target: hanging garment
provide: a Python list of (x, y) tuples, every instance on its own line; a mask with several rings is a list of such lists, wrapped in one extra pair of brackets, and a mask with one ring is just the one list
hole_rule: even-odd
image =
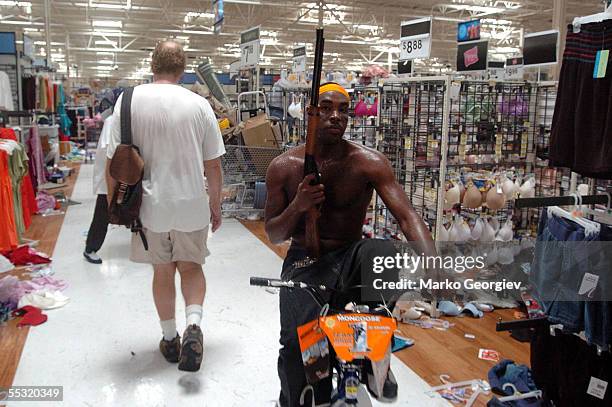
[(574, 33), (571, 25), (568, 30), (552, 124), (549, 157), (551, 166), (567, 167), (584, 176), (596, 178), (612, 179), (612, 115), (612, 58), (608, 58), (607, 73), (604, 78), (594, 78), (595, 63), (598, 51), (612, 49), (612, 19), (601, 22), (581, 25), (579, 33)]
[(0, 109), (3, 110), (13, 111), (14, 109), (13, 95), (10, 80), (8, 75), (5, 71), (0, 71)]
[(65, 107), (65, 97), (63, 85), (59, 83), (58, 87), (57, 102), (57, 111), (59, 115), (60, 132), (69, 137), (73, 134), (71, 131), (72, 122), (68, 116)]
[[(530, 281), (535, 290), (534, 296), (542, 306), (550, 321), (555, 324), (562, 324), (565, 331), (573, 333), (584, 332), (588, 342), (605, 348), (612, 343), (612, 302), (609, 301), (612, 278), (609, 272), (612, 267), (610, 252), (610, 243), (612, 239), (612, 228), (602, 225), (599, 231), (590, 232), (576, 222), (550, 213), (550, 208), (541, 212), (534, 258), (531, 267)], [(589, 291), (588, 281), (597, 281)]]
[(25, 231), (25, 226), (23, 212), (22, 197), (21, 186), (23, 178), (27, 172), (28, 167), (27, 163), (28, 159), (24, 146), (20, 144), (18, 148), (15, 149), (9, 159), (9, 173), (11, 178), (14, 200), (13, 198), (15, 217), (15, 223), (17, 227), (17, 232), (18, 238), (20, 241)]
[(8, 162), (9, 156), (7, 152), (0, 148), (0, 250), (9, 250), (17, 246), (18, 242), (17, 237), (17, 231), (14, 216), (14, 209), (12, 184), (9, 172)]
[(27, 77), (22, 77), (22, 85), (23, 107), (26, 110), (32, 110), (36, 109), (36, 77), (32, 76)]
[(22, 204), (24, 224), (27, 231), (32, 223), (32, 216), (38, 212), (35, 194), (31, 178), (29, 172), (24, 175), (21, 185)]
[(29, 155), (31, 164), (30, 171), (33, 177), (35, 189), (40, 185), (46, 184), (47, 180), (45, 165), (45, 158), (37, 126), (30, 129), (30, 135), (27, 141), (30, 155)]
[(365, 100), (360, 100), (355, 107), (355, 116), (361, 117), (366, 116), (377, 116), (377, 99), (374, 99), (373, 103), (369, 104), (364, 101)]

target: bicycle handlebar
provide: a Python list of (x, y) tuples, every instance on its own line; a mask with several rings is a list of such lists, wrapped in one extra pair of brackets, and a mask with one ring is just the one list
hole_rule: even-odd
[(306, 289), (318, 289), (324, 291), (330, 291), (332, 290), (323, 285), (316, 285), (302, 282), (298, 282), (290, 280), (286, 281), (278, 279), (272, 279), (260, 277), (250, 277), (250, 285), (254, 286), (275, 287), (297, 288)]

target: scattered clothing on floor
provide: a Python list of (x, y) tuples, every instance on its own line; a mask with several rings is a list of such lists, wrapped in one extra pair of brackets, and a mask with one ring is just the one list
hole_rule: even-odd
[(19, 300), (18, 307), (21, 308), (27, 306), (33, 306), (40, 309), (45, 310), (60, 308), (67, 304), (71, 300), (59, 291), (38, 290), (34, 292), (26, 294)]
[(21, 316), (22, 318), (17, 325), (20, 327), (23, 326), (36, 326), (41, 324), (47, 321), (47, 315), (43, 314), (41, 310), (33, 306), (28, 305), (13, 311), (13, 316)]
[(8, 275), (0, 279), (0, 303), (8, 304), (9, 308), (12, 310), (16, 308), (18, 304), (19, 300), (23, 294), (20, 288), (20, 280), (16, 277), (12, 275)]
[(396, 352), (414, 345), (414, 340), (409, 338), (405, 338), (398, 335), (394, 335), (392, 339), (392, 352)]
[(51, 259), (45, 254), (37, 251), (33, 249), (28, 246), (22, 246), (13, 250), (9, 250), (1, 252), (0, 253), (8, 258), (14, 265), (19, 266), (35, 264), (44, 264), (51, 263)]
[(21, 280), (18, 287), (19, 293), (19, 299), (25, 295), (31, 293), (39, 291), (51, 292), (54, 291), (62, 291), (66, 289), (69, 285), (64, 281), (55, 279), (49, 276), (43, 276), (45, 277), (40, 277), (29, 280)]
[(1, 325), (8, 321), (10, 316), (11, 309), (9, 305), (9, 303), (4, 302), (0, 302), (0, 325)]
[(14, 264), (4, 256), (0, 254), (0, 273), (6, 272), (11, 270), (15, 268)]
[[(519, 393), (526, 393), (537, 390), (537, 386), (532, 378), (531, 370), (526, 365), (517, 365), (514, 361), (505, 359), (490, 369), (488, 376), (488, 380), (493, 391), (498, 394), (505, 396), (510, 396), (515, 393), (511, 387), (503, 388), (504, 384), (512, 384)], [(517, 407), (538, 407), (544, 405), (542, 399), (532, 398), (502, 402), (495, 397), (486, 405), (496, 407), (500, 406)]]
[(450, 316), (457, 316), (461, 314), (467, 314), (475, 318), (482, 318), (484, 314), (481, 310), (479, 310), (475, 304), (471, 303), (467, 303), (464, 307), (460, 307), (452, 301), (445, 301), (447, 300), (438, 302), (438, 309), (443, 315)]

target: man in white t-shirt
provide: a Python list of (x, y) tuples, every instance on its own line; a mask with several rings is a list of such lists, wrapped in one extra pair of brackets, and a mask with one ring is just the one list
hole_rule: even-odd
[[(185, 70), (186, 56), (180, 45), (169, 40), (157, 44), (152, 56), (153, 83), (138, 86), (134, 89), (131, 107), (133, 144), (138, 147), (144, 161), (143, 195), (140, 216), (148, 243), (148, 251), (137, 234), (133, 234), (130, 259), (136, 262), (153, 264), (153, 294), (163, 334), (159, 349), (169, 362), (179, 362), (179, 370), (198, 371), (202, 360), (203, 340), (200, 327), (205, 290), (205, 278), (201, 267), (209, 253), (206, 244), (209, 224), (213, 233), (221, 226), (221, 196), (222, 176), (220, 158), (225, 152), (220, 130), (212, 109), (205, 99), (177, 84)], [(187, 325), (182, 342), (177, 332), (175, 318), (175, 271), (180, 273), (182, 294), (185, 300)], [(109, 162), (121, 140), (120, 128), (121, 96), (114, 110), (114, 119), (107, 151)], [(106, 172), (109, 194), (117, 183), (109, 176), (109, 163)], [(205, 174), (208, 185), (208, 194), (205, 188)]]

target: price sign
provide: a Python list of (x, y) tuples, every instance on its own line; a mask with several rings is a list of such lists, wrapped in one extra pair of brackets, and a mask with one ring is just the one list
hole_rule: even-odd
[(241, 52), (240, 67), (243, 68), (254, 67), (258, 65), (260, 56), (260, 32), (259, 27), (255, 27), (241, 33), (241, 42), (240, 46)]
[(293, 73), (304, 73), (306, 70), (306, 46), (300, 46), (293, 49)]
[(432, 22), (430, 17), (401, 23), (400, 54), (400, 60), (408, 60), (429, 58), (431, 51), (431, 38)]

